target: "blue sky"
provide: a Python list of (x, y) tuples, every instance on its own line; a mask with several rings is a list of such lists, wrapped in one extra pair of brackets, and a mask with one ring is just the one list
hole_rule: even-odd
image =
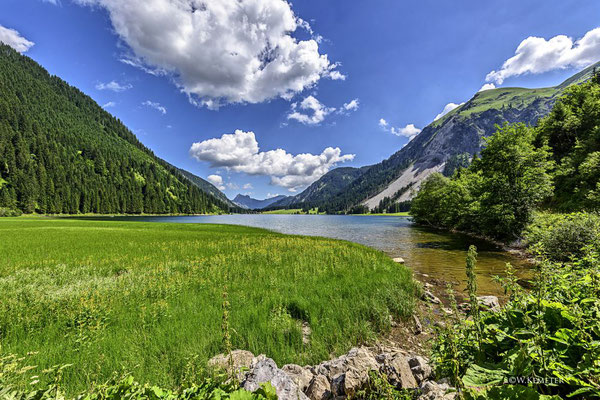
[[(555, 85), (585, 65), (600, 59), (599, 2), (591, 0), (529, 1), (462, 1), (458, 2), (381, 0), (376, 2), (305, 0), (287, 4), (284, 0), (243, 0), (243, 7), (231, 6), (238, 1), (162, 0), (135, 1), (103, 0), (3, 0), (0, 5), (0, 40), (23, 40), (21, 51), (90, 96), (125, 123), (157, 156), (218, 184), (230, 198), (239, 193), (249, 193), (258, 198), (300, 190), (335, 166), (359, 166), (376, 163), (392, 155), (449, 104), (467, 101), (487, 81), (498, 86), (537, 87)], [(191, 4), (215, 30), (207, 30), (200, 20), (190, 21), (181, 9)], [(523, 41), (519, 58), (503, 64), (514, 56)], [(243, 21), (249, 25), (236, 28), (232, 21)], [(251, 61), (262, 65), (253, 70)], [(289, 34), (290, 23), (296, 30)]]

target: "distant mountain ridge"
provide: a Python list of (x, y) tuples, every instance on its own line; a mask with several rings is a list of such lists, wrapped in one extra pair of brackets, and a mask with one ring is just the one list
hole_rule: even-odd
[(247, 209), (254, 210), (259, 210), (264, 209), (277, 202), (283, 200), (288, 197), (284, 195), (280, 195), (266, 199), (262, 200), (254, 199), (247, 195), (238, 194), (233, 201), (237, 206)]
[(298, 195), (288, 197), (273, 204), (268, 208), (297, 208), (306, 207), (313, 208), (328, 201), (343, 190), (366, 171), (371, 167), (367, 166), (362, 168), (344, 167), (336, 168), (328, 172)]
[[(380, 163), (355, 171), (351, 180), (341, 183), (331, 177), (343, 173), (344, 168), (337, 168), (326, 174), (301, 193), (283, 202), (279, 202), (272, 207), (283, 208), (293, 203), (297, 206), (319, 207), (322, 211), (333, 212), (348, 211), (354, 207), (362, 205), (370, 209), (377, 207), (386, 198), (392, 198), (399, 202), (406, 201), (412, 198), (420, 186), (421, 182), (434, 172), (443, 172), (447, 161), (463, 155), (472, 156), (480, 152), (484, 143), (483, 139), (496, 131), (496, 125), (519, 122), (532, 125), (549, 113), (554, 103), (567, 87), (583, 82), (590, 78), (595, 68), (600, 67), (600, 63), (596, 63), (554, 87), (534, 89), (518, 88), (499, 88), (478, 92), (468, 101), (428, 126), (402, 149)], [(327, 193), (322, 196), (318, 193)]]

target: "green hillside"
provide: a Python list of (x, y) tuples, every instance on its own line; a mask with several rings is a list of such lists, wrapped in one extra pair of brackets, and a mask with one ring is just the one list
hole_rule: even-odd
[[(328, 212), (346, 212), (381, 192), (400, 176), (408, 167), (419, 171), (439, 167), (448, 160), (459, 155), (474, 155), (480, 152), (484, 144), (484, 138), (495, 132), (499, 124), (521, 122), (532, 126), (541, 118), (549, 114), (555, 102), (566, 89), (572, 86), (589, 80), (600, 62), (574, 75), (556, 87), (532, 89), (522, 88), (500, 88), (478, 92), (468, 101), (438, 120), (433, 122), (403, 148), (382, 162), (371, 166), (336, 194), (324, 201), (309, 204), (313, 207), (317, 207)], [(416, 180), (410, 183), (415, 185), (421, 181)]]
[(204, 192), (184, 178), (176, 169), (157, 157), (148, 149), (117, 119), (106, 112), (89, 97), (57, 77), (53, 76), (31, 59), (21, 55), (8, 46), (0, 44), (0, 156), (0, 206), (19, 209), (26, 213), (205, 213), (228, 209), (225, 203)]

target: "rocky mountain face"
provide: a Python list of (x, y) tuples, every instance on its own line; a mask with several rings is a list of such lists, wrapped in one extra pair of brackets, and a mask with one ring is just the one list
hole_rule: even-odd
[[(461, 155), (472, 156), (479, 153), (485, 144), (484, 138), (494, 133), (497, 125), (519, 122), (532, 125), (549, 113), (554, 103), (567, 87), (580, 83), (590, 78), (594, 69), (600, 67), (600, 62), (576, 74), (556, 87), (532, 89), (520, 88), (500, 88), (479, 92), (467, 102), (429, 125), (407, 145), (387, 159), (375, 165), (358, 169), (345, 181), (343, 186), (330, 177), (347, 168), (339, 168), (331, 171), (294, 198), (296, 205), (310, 205), (330, 212), (347, 211), (353, 207), (362, 204), (371, 209), (376, 208), (385, 197), (394, 198), (397, 203), (411, 199), (419, 188), (421, 182), (434, 172), (442, 172), (448, 160)], [(275, 206), (287, 206), (283, 202)], [(322, 197), (320, 193), (328, 193)]]
[(238, 194), (233, 201), (237, 206), (247, 209), (255, 210), (259, 210), (264, 209), (277, 202), (283, 200), (287, 198), (287, 196), (281, 195), (266, 199), (262, 200), (255, 199), (250, 197), (250, 196)]

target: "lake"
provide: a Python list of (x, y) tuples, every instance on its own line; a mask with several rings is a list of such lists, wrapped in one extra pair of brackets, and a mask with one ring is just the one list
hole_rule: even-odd
[(110, 219), (117, 220), (155, 222), (233, 224), (264, 228), (283, 233), (326, 237), (346, 240), (362, 244), (383, 251), (391, 257), (401, 257), (406, 261), (406, 265), (415, 271), (418, 278), (424, 274), (429, 277), (452, 282), (457, 285), (459, 290), (465, 287), (465, 264), (466, 252), (470, 244), (476, 244), (479, 254), (477, 267), (479, 294), (499, 294), (500, 288), (491, 278), (496, 275), (502, 275), (508, 262), (516, 268), (518, 274), (522, 276), (527, 274), (528, 266), (525, 261), (490, 243), (459, 234), (445, 233), (415, 226), (408, 217), (388, 216), (316, 215), (293, 215), (236, 214), (213, 216), (160, 216), (116, 217)]

